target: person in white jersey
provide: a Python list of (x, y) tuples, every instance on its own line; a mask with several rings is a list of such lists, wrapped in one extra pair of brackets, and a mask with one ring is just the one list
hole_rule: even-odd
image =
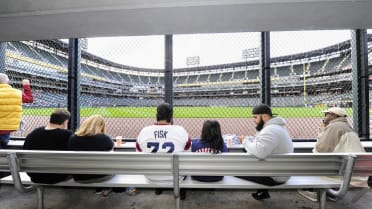
[[(186, 130), (182, 127), (178, 125), (173, 125), (173, 111), (171, 106), (167, 103), (163, 103), (159, 105), (158, 104), (156, 117), (157, 121), (154, 125), (148, 126), (142, 129), (137, 138), (136, 143), (136, 148), (137, 152), (156, 153), (171, 153), (175, 152), (188, 151), (191, 146), (191, 140)], [(147, 178), (153, 181), (172, 181), (172, 176), (147, 176)], [(161, 194), (162, 190), (158, 189), (154, 192), (157, 194)], [(183, 199), (184, 194), (185, 193), (181, 192), (181, 199)]]

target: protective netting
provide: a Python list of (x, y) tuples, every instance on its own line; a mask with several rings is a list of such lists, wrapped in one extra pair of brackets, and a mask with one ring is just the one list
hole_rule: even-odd
[[(193, 138), (199, 138), (204, 120), (214, 119), (220, 122), (224, 134), (252, 135), (256, 132), (251, 117), (251, 108), (260, 103), (259, 51), (260, 43), (260, 33), (230, 33), (228, 34), (209, 34), (173, 35), (173, 87), (174, 123), (184, 126)], [(126, 138), (135, 138), (143, 127), (154, 123), (156, 106), (164, 100), (164, 36), (92, 38), (82, 40), (81, 77), (81, 120), (92, 114), (101, 114), (107, 119), (109, 136), (121, 135)], [(286, 119), (290, 133), (293, 138), (315, 138), (323, 115), (320, 111), (333, 106), (344, 107), (350, 114), (352, 102), (351, 81), (351, 60), (350, 31), (291, 31), (291, 32), (271, 32), (271, 104), (273, 111)], [(34, 128), (47, 124), (50, 111), (58, 107), (67, 108), (68, 54), (68, 43), (60, 40), (42, 40), (36, 41), (6, 42), (5, 71), (9, 76), (13, 87), (21, 89), (21, 79), (30, 79), (34, 97), (33, 104), (24, 104), (23, 128), (11, 135), (15, 136), (25, 136)]]

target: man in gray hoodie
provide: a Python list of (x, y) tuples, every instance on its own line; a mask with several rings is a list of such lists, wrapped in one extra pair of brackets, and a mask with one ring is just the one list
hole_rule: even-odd
[[(253, 155), (260, 159), (264, 159), (273, 154), (293, 153), (293, 145), (292, 140), (288, 133), (287, 129), (284, 127), (286, 123), (284, 119), (280, 117), (274, 117), (270, 107), (264, 103), (253, 108), (252, 113), (253, 120), (256, 125), (257, 132), (254, 138), (244, 140), (243, 143), (245, 148), (248, 153)], [(260, 177), (252, 176), (242, 177), (242, 178), (251, 181), (265, 185), (272, 186), (282, 184), (286, 182), (290, 177), (267, 177), (269, 176)], [(271, 198), (267, 190), (257, 190), (257, 192), (252, 194), (252, 197), (257, 200), (261, 200)]]

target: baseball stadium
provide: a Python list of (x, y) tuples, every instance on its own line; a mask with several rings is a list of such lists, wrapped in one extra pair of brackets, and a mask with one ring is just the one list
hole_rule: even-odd
[[(316, 138), (317, 129), (323, 116), (321, 111), (329, 107), (337, 106), (346, 108), (352, 116), (352, 100), (351, 46), (350, 39), (342, 42), (319, 49), (272, 58), (270, 64), (272, 106), (275, 112), (286, 119), (292, 138)], [(193, 138), (199, 138), (203, 121), (207, 119), (216, 119), (220, 121), (225, 134), (253, 135), (254, 127), (250, 120), (252, 107), (260, 103), (259, 94), (260, 90), (259, 61), (257, 56), (245, 61), (205, 66), (194, 66), (174, 69), (173, 78), (174, 96), (173, 103), (175, 110), (175, 123), (185, 126)], [(80, 105), (82, 118), (94, 114), (102, 114), (109, 122), (109, 132), (111, 136), (121, 135), (127, 138), (135, 138), (144, 124), (154, 123), (155, 107), (164, 100), (164, 69), (141, 68), (117, 63), (82, 50), (81, 59), (80, 85), (81, 97)], [(68, 43), (58, 40), (8, 42), (6, 50), (5, 69), (15, 87), (21, 88), (21, 80), (28, 77), (31, 81), (35, 99), (33, 103), (24, 105), (23, 121), (24, 125), (21, 131), (14, 133), (15, 136), (24, 136), (33, 129), (45, 124), (45, 120), (53, 109), (60, 107), (67, 108), (68, 70)], [(372, 35), (368, 35), (368, 46), (372, 42)], [(368, 48), (369, 54), (372, 48)]]
[(365, 0), (202, 0), (195, 1), (179, 0), (111, 0), (107, 1), (93, 0), (19, 0), (15, 1), (0, 1), (0, 209), (57, 209), (61, 208), (162, 209), (248, 209), (371, 209), (372, 143), (371, 138), (372, 72), (372, 2)]

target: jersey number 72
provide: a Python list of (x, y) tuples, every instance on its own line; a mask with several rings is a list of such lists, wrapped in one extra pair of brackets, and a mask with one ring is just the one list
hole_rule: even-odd
[[(151, 151), (152, 153), (163, 152), (172, 153), (174, 150), (174, 144), (171, 142), (166, 142), (162, 143), (161, 147), (160, 147), (160, 143), (158, 142), (148, 142), (147, 144), (147, 148), (151, 148), (153, 150)], [(160, 148), (160, 150), (158, 149)]]

